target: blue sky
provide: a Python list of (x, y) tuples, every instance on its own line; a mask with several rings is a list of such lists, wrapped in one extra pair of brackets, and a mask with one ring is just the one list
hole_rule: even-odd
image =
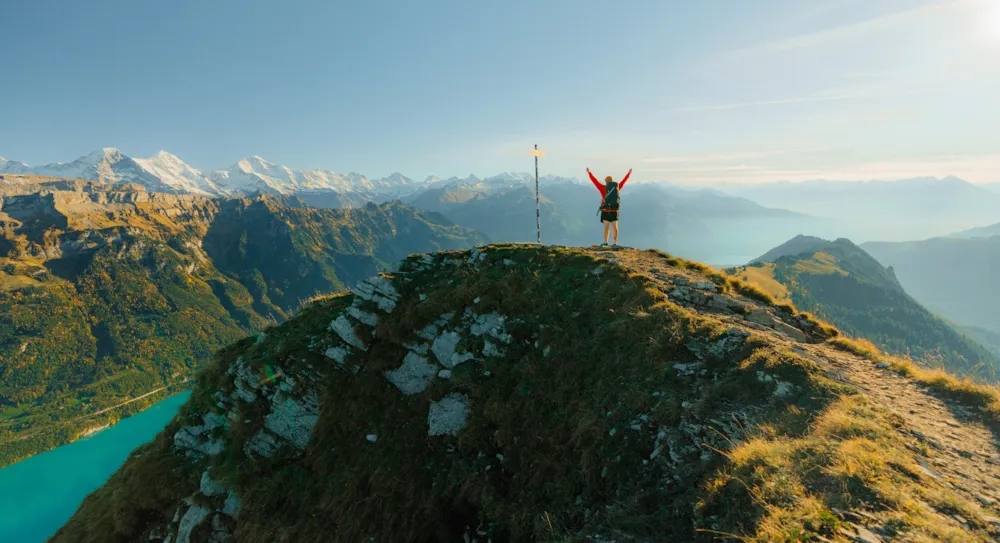
[(170, 2), (6, 0), (0, 7), (3, 28), (0, 61), (5, 73), (0, 89), (0, 156), (33, 164), (71, 160), (99, 147), (114, 146), (133, 156), (149, 156), (164, 148), (200, 169), (223, 168), (252, 153), (289, 166), (382, 175), (398, 171), (415, 178), (530, 170), (529, 147), (536, 142), (550, 153), (542, 160), (542, 172), (580, 177), (585, 167), (612, 174), (634, 168), (636, 179), (693, 184), (736, 183), (823, 178), (855, 180), (955, 174), (976, 182), (1000, 181), (1000, 4), (992, 0), (702, 0), (597, 1), (571, 0), (480, 2), (461, 1), (175, 0)]

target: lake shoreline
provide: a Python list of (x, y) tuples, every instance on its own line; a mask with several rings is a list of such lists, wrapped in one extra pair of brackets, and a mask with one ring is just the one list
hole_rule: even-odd
[[(16, 541), (20, 543), (42, 543), (53, 534), (69, 519), (86, 497), (103, 485), (124, 463), (136, 448), (154, 439), (173, 419), (190, 397), (191, 391), (185, 388), (148, 405), (144, 409), (66, 444), (32, 456), (0, 469), (0, 541)], [(137, 406), (158, 395), (147, 395), (142, 401), (132, 402), (128, 406)], [(159, 394), (170, 392), (167, 388)]]
[(154, 405), (171, 397), (189, 390), (193, 379), (188, 378), (161, 386), (153, 390), (100, 409), (92, 413), (87, 413), (67, 420), (59, 421), (26, 431), (26, 435), (16, 436), (7, 441), (0, 441), (0, 450), (6, 449), (5, 454), (0, 454), (0, 470), (17, 464), (33, 457), (77, 441), (102, 429), (110, 427), (142, 412)]

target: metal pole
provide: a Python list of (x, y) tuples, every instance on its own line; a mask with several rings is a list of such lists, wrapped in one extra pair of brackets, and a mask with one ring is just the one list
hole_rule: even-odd
[(538, 167), (538, 155), (537, 151), (538, 147), (536, 143), (534, 146), (535, 152), (535, 158), (536, 204), (536, 215), (537, 237), (537, 242), (541, 244), (540, 223), (540, 203), (539, 190)]

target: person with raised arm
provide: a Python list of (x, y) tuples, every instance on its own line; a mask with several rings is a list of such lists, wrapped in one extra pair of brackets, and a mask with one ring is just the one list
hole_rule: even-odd
[(604, 183), (600, 182), (587, 167), (587, 172), (591, 181), (601, 194), (602, 201), (599, 210), (600, 219), (604, 226), (602, 246), (608, 246), (609, 232), (613, 235), (613, 246), (618, 247), (617, 243), (619, 232), (618, 223), (620, 204), (620, 192), (632, 173), (631, 168), (620, 183), (614, 181), (612, 176), (606, 176)]

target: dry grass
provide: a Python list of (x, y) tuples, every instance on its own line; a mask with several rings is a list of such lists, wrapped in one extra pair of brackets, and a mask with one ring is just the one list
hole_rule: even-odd
[(832, 538), (839, 537), (838, 529), (845, 522), (834, 510), (867, 511), (898, 532), (906, 532), (909, 540), (948, 541), (980, 541), (984, 540), (960, 529), (954, 521), (940, 514), (937, 508), (953, 510), (982, 525), (980, 509), (948, 488), (938, 485), (922, 474), (897, 430), (898, 422), (891, 414), (876, 408), (860, 396), (844, 396), (829, 406), (811, 423), (808, 431), (801, 437), (757, 436), (726, 453), (731, 463), (707, 484), (707, 495), (699, 504), (699, 510), (745, 542), (787, 542), (814, 541), (816, 535)]
[(887, 368), (922, 384), (934, 391), (948, 398), (979, 410), (990, 425), (1000, 430), (1000, 387), (979, 383), (968, 378), (959, 377), (939, 369), (926, 369), (919, 366), (910, 359), (886, 355), (868, 340), (858, 340), (841, 336), (828, 341), (829, 345), (877, 363), (888, 364)]

